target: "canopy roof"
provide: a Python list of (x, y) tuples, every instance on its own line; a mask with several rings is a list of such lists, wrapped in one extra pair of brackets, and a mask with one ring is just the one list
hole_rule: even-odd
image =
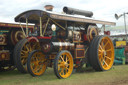
[(76, 22), (87, 23), (101, 24), (106, 25), (116, 25), (116, 23), (112, 22), (105, 21), (99, 20), (98, 20), (91, 18), (83, 16), (78, 16), (66, 14), (60, 14), (48, 11), (38, 10), (30, 10), (26, 11), (22, 13), (15, 17), (15, 21), (17, 22), (21, 22), (25, 23), (26, 22), (26, 18), (27, 18), (29, 23), (39, 23), (39, 21), (40, 19), (38, 18), (42, 17), (42, 21), (46, 21), (48, 18), (48, 17), (55, 20), (70, 21)]

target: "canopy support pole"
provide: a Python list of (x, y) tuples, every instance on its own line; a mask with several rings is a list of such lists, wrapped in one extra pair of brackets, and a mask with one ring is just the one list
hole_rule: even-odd
[(22, 26), (20, 22), (19, 23), (21, 28), (23, 32), (23, 33), (25, 37), (26, 35)]
[(43, 36), (42, 33), (42, 17), (40, 17), (40, 36), (42, 37)]
[(26, 35), (28, 38), (28, 19), (26, 17)]
[(48, 17), (48, 20), (46, 24), (45, 28), (43, 32), (43, 37), (44, 35), (46, 30), (50, 19)]

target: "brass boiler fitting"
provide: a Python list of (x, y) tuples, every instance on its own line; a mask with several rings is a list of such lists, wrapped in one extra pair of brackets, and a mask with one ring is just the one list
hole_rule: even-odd
[(52, 42), (54, 49), (54, 50), (58, 51), (65, 50), (74, 50), (74, 45), (75, 47), (74, 43), (66, 42), (65, 40), (61, 39), (57, 40), (60, 42)]

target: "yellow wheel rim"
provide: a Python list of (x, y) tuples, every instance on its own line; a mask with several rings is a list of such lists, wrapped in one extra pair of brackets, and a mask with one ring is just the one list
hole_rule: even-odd
[(58, 70), (59, 74), (62, 78), (66, 78), (70, 76), (73, 70), (73, 59), (71, 55), (72, 54), (70, 54), (66, 52), (64, 53), (62, 53), (59, 58), (58, 63)]
[(32, 51), (38, 49), (40, 49), (40, 47), (39, 43), (35, 42), (26, 42), (22, 48), (21, 53), (21, 57), (20, 55), (21, 62), (24, 68), (27, 70), (27, 62), (28, 54)]
[(105, 36), (107, 37), (103, 37), (99, 45), (98, 52), (99, 60), (101, 65), (104, 70), (108, 70), (112, 67), (114, 60), (114, 49), (113, 44), (109, 37)]
[(96, 27), (97, 26), (92, 26), (90, 25), (87, 31), (87, 38), (89, 42), (93, 40), (94, 36), (91, 34), (94, 32), (96, 37), (98, 35), (99, 35), (98, 31)]
[(21, 39), (25, 38), (25, 37), (22, 31), (19, 30), (15, 31), (17, 30), (13, 30), (11, 33), (11, 40), (13, 44), (13, 45), (17, 45), (15, 44), (21, 40)]
[(46, 56), (41, 53), (43, 52), (36, 52), (32, 55), (30, 63), (31, 71), (32, 71), (34, 75), (38, 75), (38, 76), (43, 74), (45, 72), (47, 64), (46, 60), (47, 61), (48, 60), (44, 57)]

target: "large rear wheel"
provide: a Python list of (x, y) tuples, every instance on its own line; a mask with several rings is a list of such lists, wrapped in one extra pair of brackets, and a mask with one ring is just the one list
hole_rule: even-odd
[(45, 71), (47, 66), (47, 61), (46, 57), (41, 51), (35, 50), (31, 52), (28, 57), (27, 64), (27, 68), (29, 73), (33, 76), (38, 76), (42, 75)]
[(114, 48), (113, 44), (111, 40), (108, 36), (97, 36), (99, 37), (95, 37), (90, 46), (89, 51), (89, 58), (90, 56), (89, 60), (91, 65), (95, 70), (100, 71), (104, 71), (109, 70), (112, 66), (114, 62)]
[(56, 57), (54, 61), (54, 71), (56, 76), (60, 79), (64, 78), (68, 78), (72, 73), (73, 69), (73, 59), (71, 53), (68, 51), (62, 50), (64, 51), (59, 52)]
[(20, 43), (19, 41), (19, 45), (17, 42), (17, 45), (14, 50), (15, 55), (14, 56), (15, 64), (18, 70), (22, 73), (27, 73), (27, 62), (28, 54), (34, 50), (39, 49), (40, 49), (40, 47), (39, 43), (35, 41), (35, 42), (28, 41), (28, 39), (23, 39), (23, 41), (22, 39)]

